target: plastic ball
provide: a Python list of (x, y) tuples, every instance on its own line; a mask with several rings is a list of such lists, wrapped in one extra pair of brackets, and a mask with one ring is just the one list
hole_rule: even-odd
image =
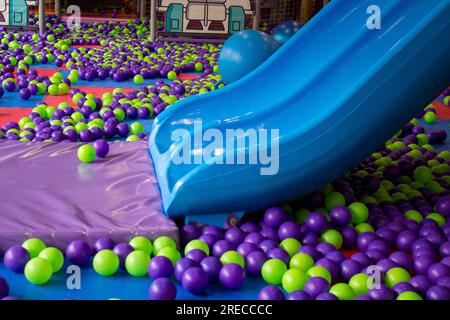
[(240, 265), (243, 269), (245, 266), (245, 261), (243, 257), (237, 251), (231, 250), (226, 252), (220, 257), (220, 262), (224, 265), (231, 264), (229, 263), (234, 263)]
[(289, 293), (290, 293), (297, 290), (303, 290), (308, 277), (305, 272), (299, 269), (290, 269), (285, 272), (282, 278), (282, 285), (285, 291)]
[(87, 242), (80, 240), (76, 240), (74, 241), (73, 241), (67, 246), (65, 254), (69, 261), (76, 265), (81, 266), (86, 266), (89, 261), (91, 254), (91, 248)]
[(344, 283), (337, 283), (330, 288), (329, 292), (334, 295), (340, 300), (353, 300), (356, 296), (355, 292), (353, 290), (348, 284)]
[(93, 267), (95, 271), (99, 274), (103, 276), (110, 276), (114, 275), (117, 271), (120, 265), (120, 261), (117, 255), (111, 250), (106, 249), (99, 252), (94, 256), (93, 263)]
[(307, 271), (307, 275), (310, 277), (321, 277), (325, 279), (331, 284), (332, 279), (330, 271), (325, 268), (321, 266), (314, 266)]
[(273, 285), (277, 285), (281, 284), (283, 275), (287, 270), (287, 268), (284, 262), (278, 259), (268, 259), (262, 266), (261, 270), (261, 274), (264, 280), (268, 283)]
[(177, 290), (176, 287), (170, 279), (166, 278), (159, 278), (155, 280), (154, 280), (150, 286), (149, 291), (149, 295), (151, 300), (175, 300), (177, 294)]
[(151, 242), (148, 238), (141, 236), (137, 236), (132, 239), (131, 240), (129, 243), (135, 250), (140, 250), (145, 252), (149, 255), (151, 255), (153, 251), (153, 246)]
[(330, 285), (327, 280), (321, 277), (310, 277), (306, 282), (304, 286), (304, 290), (313, 298), (315, 298), (321, 294), (326, 292), (330, 289)]
[(30, 259), (30, 255), (26, 249), (21, 246), (17, 245), (10, 248), (6, 251), (4, 255), (3, 260), (5, 267), (14, 272), (19, 273), (23, 272), (26, 264), (29, 260)]
[(161, 236), (154, 240), (153, 245), (153, 250), (156, 255), (157, 255), (159, 251), (163, 248), (168, 247), (176, 248), (176, 244), (174, 240), (171, 238), (167, 236)]
[(421, 296), (418, 293), (410, 291), (406, 291), (401, 293), (397, 296), (396, 300), (423, 300)]
[(446, 287), (438, 285), (434, 285), (427, 290), (426, 296), (427, 300), (450, 300), (450, 289)]
[(285, 300), (285, 297), (283, 291), (278, 288), (279, 287), (273, 285), (269, 285), (260, 290), (259, 294), (258, 295), (258, 300)]
[(189, 251), (196, 249), (199, 249), (204, 251), (208, 256), (209, 254), (209, 248), (207, 244), (204, 241), (196, 239), (195, 240), (191, 240), (185, 247), (184, 254), (185, 252), (185, 256)]
[(165, 278), (170, 278), (174, 271), (174, 268), (172, 263), (171, 260), (164, 256), (157, 256), (152, 259), (151, 260), (148, 266), (148, 273), (151, 278), (155, 279), (164, 277)]
[(208, 277), (206, 273), (199, 267), (192, 267), (184, 271), (182, 278), (182, 284), (185, 289), (190, 292), (197, 295), (203, 293), (206, 288), (208, 284)]
[(38, 256), (40, 252), (46, 248), (46, 247), (45, 243), (41, 240), (36, 238), (32, 238), (28, 239), (22, 243), (22, 247), (26, 249), (28, 252), (30, 256), (30, 258), (34, 258)]
[(181, 255), (179, 251), (175, 248), (171, 247), (166, 247), (161, 249), (160, 249), (157, 255), (158, 256), (163, 256), (167, 257), (171, 261), (174, 266), (180, 258), (181, 260)]
[(410, 276), (408, 272), (402, 268), (398, 267), (396, 267), (387, 271), (385, 278), (385, 282), (388, 287), (391, 288), (398, 283), (403, 282), (409, 282), (410, 280)]
[(91, 163), (94, 161), (96, 154), (94, 147), (88, 144), (86, 144), (79, 147), (77, 153), (78, 159), (82, 162), (87, 163)]
[(58, 272), (62, 267), (64, 263), (64, 257), (62, 253), (59, 249), (53, 247), (50, 247), (46, 248), (40, 252), (39, 257), (49, 261), (50, 262), (52, 266), (53, 272), (54, 273)]
[(99, 139), (94, 142), (93, 145), (95, 152), (96, 156), (100, 158), (105, 158), (109, 151), (109, 145), (105, 140)]
[(290, 259), (289, 267), (292, 269), (292, 268), (296, 268), (306, 272), (311, 268), (314, 266), (314, 262), (313, 258), (309, 255), (301, 252), (296, 254)]
[(285, 43), (301, 28), (301, 24), (295, 21), (285, 21), (274, 28), (271, 33), (274, 39), (281, 45)]
[[(240, 79), (252, 71), (260, 65), (266, 60), (279, 48), (279, 44), (269, 35), (263, 32), (255, 30), (245, 30), (234, 34), (226, 40), (221, 49), (218, 59), (218, 63), (222, 79), (225, 83), (229, 84)], [(235, 58), (239, 56), (239, 60)]]
[(143, 125), (139, 122), (133, 122), (130, 126), (130, 131), (132, 135), (135, 135), (139, 133), (143, 133), (145, 129)]
[(301, 246), (301, 244), (297, 239), (291, 238), (285, 238), (280, 244), (280, 248), (284, 249), (289, 255), (290, 257), (294, 256), (297, 251)]
[(368, 294), (369, 288), (369, 282), (371, 278), (367, 275), (363, 273), (361, 273), (353, 275), (349, 282), (349, 285), (353, 290), (357, 296)]
[(179, 281), (181, 282), (183, 274), (187, 269), (194, 267), (198, 267), (198, 263), (191, 259), (185, 257), (177, 261), (177, 262), (174, 269), (175, 278)]
[(148, 253), (144, 251), (140, 250), (136, 250), (128, 254), (127, 258), (125, 260), (125, 267), (128, 273), (133, 276), (138, 277), (140, 277), (145, 276), (148, 272), (148, 266), (150, 262), (150, 257)]
[(352, 223), (357, 224), (364, 223), (367, 219), (369, 214), (368, 209), (363, 203), (357, 202), (353, 202), (355, 203), (350, 204), (348, 208), (350, 211), (352, 215)]
[(223, 266), (220, 271), (219, 276), (220, 282), (225, 288), (235, 290), (240, 288), (243, 284), (245, 280), (245, 272), (243, 268), (239, 265), (234, 263), (230, 263)]
[(329, 243), (333, 245), (336, 249), (340, 249), (342, 246), (343, 242), (343, 238), (341, 234), (336, 230), (332, 229), (328, 229), (330, 230), (327, 230), (321, 235), (320, 240), (323, 242)]
[(216, 281), (219, 279), (219, 275), (221, 268), (222, 270), (222, 265), (220, 261), (217, 257), (211, 256), (203, 259), (200, 263), (201, 268), (204, 270), (208, 277), (209, 282), (211, 283)]
[(47, 283), (50, 279), (53, 273), (53, 269), (51, 263), (43, 258), (35, 257), (30, 260), (26, 265), (24, 271), (25, 277), (29, 282), (37, 285), (41, 285)]

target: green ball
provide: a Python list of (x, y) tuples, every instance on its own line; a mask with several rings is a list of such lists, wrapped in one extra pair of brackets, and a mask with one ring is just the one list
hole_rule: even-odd
[(282, 261), (278, 259), (268, 259), (263, 265), (261, 269), (261, 273), (264, 280), (268, 283), (272, 285), (279, 285), (282, 283), (282, 279), (284, 274), (287, 270), (287, 268), (283, 261)]
[(147, 275), (148, 270), (148, 266), (150, 262), (150, 257), (148, 253), (141, 250), (136, 250), (129, 253), (125, 261), (125, 268), (130, 275), (137, 277), (141, 277)]
[(210, 251), (208, 246), (205, 242), (201, 240), (195, 239), (196, 240), (191, 240), (185, 247), (185, 248), (184, 252), (186, 256), (190, 250), (198, 249), (202, 250), (207, 254), (205, 255), (209, 255)]
[(50, 262), (52, 266), (53, 273), (55, 273), (59, 271), (62, 267), (64, 263), (64, 256), (60, 250), (54, 247), (49, 247), (47, 248), (46, 248), (40, 252), (39, 257), (44, 259)]
[(335, 248), (339, 250), (342, 246), (343, 242), (343, 238), (341, 234), (337, 230), (331, 229), (330, 229), (326, 231), (321, 235), (320, 239), (322, 242), (326, 242), (332, 244)]
[(418, 141), (419, 146), (424, 146), (422, 145), (428, 144), (429, 140), (428, 141), (428, 136), (426, 134), (420, 133), (422, 134), (417, 134), (416, 137)]
[(149, 255), (149, 256), (152, 254), (153, 250), (153, 246), (151, 242), (148, 238), (141, 236), (136, 236), (129, 242), (130, 246), (134, 248), (135, 250), (139, 250), (143, 251)]
[(41, 285), (47, 283), (50, 279), (53, 273), (52, 265), (49, 261), (39, 257), (36, 257), (29, 260), (25, 267), (24, 272), (26, 278), (29, 282), (37, 285)]
[(363, 273), (359, 273), (352, 276), (349, 282), (349, 286), (352, 288), (356, 295), (357, 296), (363, 295), (368, 293), (369, 289), (368, 283), (371, 278), (367, 275)]
[(411, 278), (409, 274), (405, 269), (398, 267), (394, 267), (386, 272), (385, 279), (385, 284), (390, 288), (391, 288), (398, 283), (403, 282), (409, 282)]
[(133, 80), (135, 84), (140, 85), (142, 85), (144, 81), (144, 80), (143, 76), (138, 74), (139, 75), (135, 75)]
[(290, 259), (290, 263), (289, 266), (292, 270), (292, 268), (296, 268), (306, 272), (311, 268), (314, 266), (314, 261), (312, 257), (305, 253), (301, 252), (296, 254)]
[(329, 211), (337, 206), (340, 206), (345, 205), (345, 199), (343, 195), (341, 193), (337, 192), (329, 192), (325, 197), (325, 206)]
[(303, 223), (305, 223), (306, 219), (310, 212), (308, 209), (298, 209), (294, 214), (295, 221), (300, 224)]
[(242, 255), (238, 253), (239, 252), (232, 250), (230, 250), (226, 252), (220, 257), (220, 262), (224, 265), (230, 264), (233, 263), (240, 265), (243, 268), (245, 268), (245, 261)]
[(115, 108), (113, 112), (116, 118), (119, 122), (123, 121), (126, 115), (124, 111), (120, 108)]
[(153, 250), (156, 255), (157, 255), (159, 251), (163, 248), (168, 247), (176, 248), (177, 247), (175, 241), (171, 238), (167, 236), (160, 236), (162, 237), (158, 237), (153, 243)]
[(425, 217), (427, 218), (425, 219), (430, 219), (435, 221), (438, 225), (440, 227), (444, 224), (446, 223), (446, 218), (441, 215), (437, 213), (431, 213)]
[(337, 283), (330, 288), (329, 292), (336, 296), (339, 300), (353, 300), (356, 296), (355, 292), (354, 291), (348, 284), (344, 283)]
[(428, 112), (427, 111), (423, 117), (426, 122), (430, 124), (432, 124), (436, 122), (437, 118), (436, 113), (435, 113), (431, 111)]
[(280, 247), (286, 251), (289, 255), (291, 257), (295, 255), (297, 251), (301, 246), (301, 244), (297, 239), (293, 238), (286, 238), (280, 243)]
[(307, 275), (310, 277), (320, 277), (325, 279), (326, 280), (331, 284), (332, 280), (331, 273), (325, 268), (321, 266), (313, 266), (307, 271)]
[(93, 267), (95, 271), (99, 274), (103, 276), (110, 276), (116, 273), (119, 267), (120, 263), (119, 259), (116, 253), (111, 250), (106, 249), (98, 252), (95, 256), (93, 260)]
[(415, 180), (425, 184), (433, 180), (435, 178), (434, 177), (431, 171), (428, 167), (424, 166), (418, 166), (414, 171), (413, 175)]
[(199, 62), (197, 62), (194, 66), (194, 70), (197, 72), (202, 72), (203, 70), (203, 64)]
[(60, 94), (64, 95), (68, 93), (70, 88), (66, 83), (60, 83), (58, 86), (58, 90)]
[(180, 258), (181, 260), (181, 255), (179, 251), (175, 248), (171, 247), (167, 247), (160, 249), (157, 255), (158, 256), (164, 256), (171, 260), (172, 264), (175, 265)]
[(352, 215), (352, 220), (351, 218), (352, 223), (357, 224), (364, 223), (367, 219), (369, 214), (367, 206), (360, 202), (354, 202), (347, 207), (350, 211)]
[(139, 136), (135, 135), (131, 135), (127, 137), (126, 141), (129, 142), (138, 141), (140, 140)]
[(177, 75), (175, 71), (170, 71), (169, 73), (168, 71), (167, 78), (172, 81), (176, 79)]
[(145, 129), (143, 124), (139, 122), (133, 122), (130, 126), (130, 131), (132, 135), (135, 135), (139, 133), (143, 133)]
[(443, 101), (445, 105), (450, 106), (450, 96), (445, 96), (447, 97), (444, 97)]
[(370, 224), (366, 223), (361, 223), (355, 226), (355, 230), (356, 230), (358, 234), (361, 234), (365, 232), (375, 232), (373, 228)]
[(44, 250), (46, 247), (45, 243), (41, 240), (37, 238), (32, 238), (28, 239), (22, 243), (22, 247), (26, 249), (28, 252), (30, 256), (30, 258), (33, 258), (38, 257), (42, 250)]
[(288, 293), (290, 293), (297, 290), (303, 290), (307, 280), (308, 280), (308, 277), (306, 273), (300, 269), (294, 268), (295, 269), (290, 269), (285, 272), (282, 278), (282, 286), (284, 290)]
[(80, 161), (86, 163), (90, 163), (94, 161), (96, 155), (94, 147), (88, 144), (87, 144), (80, 146), (78, 149), (77, 154)]
[(47, 90), (50, 95), (54, 96), (59, 94), (59, 90), (58, 85), (54, 84), (53, 84), (49, 86)]
[(423, 221), (423, 217), (421, 213), (415, 210), (409, 210), (404, 213), (405, 218), (406, 218), (410, 220), (414, 220), (419, 223), (421, 223)]
[(401, 293), (397, 296), (396, 300), (423, 300), (423, 299), (418, 293), (411, 291), (406, 291)]

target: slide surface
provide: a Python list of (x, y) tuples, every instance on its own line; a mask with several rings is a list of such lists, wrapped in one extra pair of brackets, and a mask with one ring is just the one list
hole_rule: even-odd
[[(150, 150), (157, 174), (166, 213), (170, 216), (250, 211), (289, 201), (314, 190), (344, 174), (379, 147), (450, 84), (450, 43), (447, 38), (450, 33), (450, 0), (334, 0), (262, 65), (241, 80), (214, 92), (189, 98), (177, 103), (155, 118), (149, 142)], [(367, 25), (370, 5), (378, 5), (381, 16), (381, 29), (370, 29)], [(237, 133), (240, 129), (247, 136), (247, 140)], [(218, 142), (221, 134), (224, 138), (221, 146)], [(262, 174), (264, 168), (269, 169), (270, 174)], [(267, 139), (261, 133), (266, 129)], [(252, 132), (257, 132), (256, 139)]]

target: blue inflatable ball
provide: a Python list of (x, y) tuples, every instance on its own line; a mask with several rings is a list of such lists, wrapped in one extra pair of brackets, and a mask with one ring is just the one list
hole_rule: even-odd
[(236, 33), (226, 40), (221, 49), (218, 60), (219, 71), (222, 77), (222, 81), (228, 84), (240, 79), (252, 71), (260, 65), (266, 60), (279, 48), (279, 44), (268, 34), (257, 30), (245, 30), (240, 32)]
[(300, 23), (293, 21), (286, 21), (276, 26), (272, 31), (272, 37), (281, 45), (282, 45), (288, 41), (302, 26)]

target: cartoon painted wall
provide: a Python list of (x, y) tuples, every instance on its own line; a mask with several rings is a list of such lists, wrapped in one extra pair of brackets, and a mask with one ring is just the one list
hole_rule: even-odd
[(26, 27), (28, 24), (28, 10), (30, 6), (38, 6), (38, 0), (0, 0), (0, 26), (22, 27)]
[(225, 34), (231, 34), (245, 29), (245, 19), (246, 15), (250, 16), (254, 14), (253, 0), (158, 0), (157, 5), (158, 11), (165, 12), (166, 32), (181, 33)]

